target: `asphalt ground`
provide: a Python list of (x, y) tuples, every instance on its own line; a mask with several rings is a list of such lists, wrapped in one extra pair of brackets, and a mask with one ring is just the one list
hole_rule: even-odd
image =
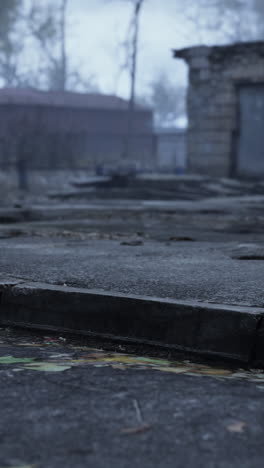
[[(0, 421), (0, 468), (107, 467), (197, 467), (222, 468), (263, 467), (263, 408), (264, 374), (261, 370), (231, 368), (222, 363), (190, 361), (191, 357), (155, 347), (118, 344), (92, 339), (4, 329), (0, 330)], [(0, 279), (20, 278), (26, 281), (44, 281), (48, 283), (181, 299), (202, 300), (219, 303), (263, 306), (263, 197), (257, 197), (193, 202), (100, 202), (71, 205), (46, 204), (35, 208), (6, 208), (0, 212)]]
[(19, 331), (1, 329), (0, 334), (0, 383), (1, 387), (0, 468), (39, 468), (82, 467), (105, 468), (114, 466), (131, 467), (215, 467), (220, 468), (263, 467), (263, 440), (264, 433), (263, 418), (264, 375), (262, 371), (209, 366), (203, 363), (153, 357), (147, 355), (123, 354), (121, 350), (100, 350), (100, 343), (74, 339), (67, 336), (51, 335), (47, 336)]
[[(234, 305), (263, 308), (264, 300), (263, 292), (264, 258), (263, 230), (264, 226), (263, 197), (232, 197), (183, 202), (177, 201), (144, 203), (108, 200), (104, 202), (98, 200), (92, 205), (52, 204), (49, 210), (47, 205), (29, 210), (34, 219), (10, 224), (2, 222), (0, 229), (0, 279), (3, 285), (13, 280), (25, 283), (43, 283), (65, 288), (79, 288), (112, 294), (121, 293), (129, 296), (133, 295), (199, 303), (210, 303), (230, 306)], [(23, 318), (17, 308), (18, 315), (11, 322), (5, 314), (5, 324), (23, 323)], [(250, 340), (255, 343), (254, 337), (259, 330), (259, 323), (251, 331)], [(254, 361), (257, 352), (246, 351), (247, 360)], [(183, 332), (192, 335), (192, 324)], [(32, 316), (30, 309), (25, 321)], [(106, 307), (105, 324), (109, 314)], [(262, 345), (258, 339), (257, 350)], [(231, 330), (227, 322), (225, 330)], [(118, 337), (116, 324), (111, 324), (115, 329)], [(206, 344), (206, 332), (203, 339)], [(91, 329), (88, 322), (86, 328)], [(72, 328), (65, 326), (60, 329)], [(260, 332), (262, 338), (262, 324)]]
[(262, 242), (255, 243), (227, 242), (191, 242), (185, 241), (159, 242), (146, 240), (142, 243), (129, 238), (115, 239), (75, 239), (67, 236), (62, 238), (21, 236), (1, 240), (0, 271), (1, 278), (12, 277), (30, 281), (92, 289), (181, 300), (195, 300), (225, 304), (237, 304), (263, 307), (264, 301), (263, 283), (264, 269), (263, 254), (256, 260), (251, 258), (245, 259), (233, 258), (239, 250), (243, 253), (250, 251), (256, 254), (262, 247)]

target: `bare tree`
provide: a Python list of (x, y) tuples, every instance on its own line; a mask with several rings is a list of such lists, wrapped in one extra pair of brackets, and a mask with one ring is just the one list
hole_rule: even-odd
[(245, 40), (250, 37), (251, 20), (249, 22), (249, 16), (251, 9), (247, 0), (196, 0), (195, 2), (192, 0), (185, 0), (184, 5), (177, 9), (179, 14), (185, 22), (188, 29), (188, 24), (195, 29), (195, 35), (196, 41), (207, 42), (210, 37), (216, 42), (223, 39), (231, 41), (238, 40)]
[(253, 10), (253, 12), (255, 16), (256, 26), (256, 31), (258, 40), (259, 39), (264, 39), (264, 4), (263, 0), (252, 0), (253, 2), (253, 6), (252, 4)]
[(61, 0), (61, 3), (59, 11), (60, 21), (59, 20), (60, 38), (60, 49), (61, 47), (60, 55), (58, 71), (58, 81), (57, 85), (60, 90), (66, 90), (67, 86), (67, 78), (68, 74), (67, 73), (68, 65), (67, 61), (66, 40), (66, 19), (68, 3), (68, 0)]
[(123, 156), (125, 160), (129, 157), (132, 150), (134, 123), (134, 115), (136, 100), (137, 67), (138, 63), (139, 39), (140, 15), (141, 17), (142, 8), (145, 0), (123, 0), (129, 2), (132, 6), (133, 10), (126, 37), (121, 45), (125, 52), (125, 62), (120, 66), (120, 71), (127, 71), (129, 76), (130, 87), (129, 101), (127, 119), (127, 133), (125, 141)]
[(29, 33), (38, 45), (38, 55), (40, 62), (36, 76), (36, 81), (37, 87), (47, 88), (51, 90), (59, 90), (63, 91), (70, 90), (74, 90), (89, 91), (97, 89), (93, 75), (83, 77), (79, 70), (71, 65), (69, 53), (67, 49), (67, 43), (69, 35), (69, 27), (67, 26), (68, 8), (70, 4), (69, 0), (57, 0), (57, 4), (52, 1), (41, 5), (38, 0), (31, 0), (31, 7), (26, 20)]
[(0, 5), (0, 76), (5, 86), (16, 86), (18, 82), (18, 57), (23, 47), (21, 39), (18, 40), (17, 33), (17, 28), (20, 16), (21, 2), (20, 0), (1, 0)]
[(145, 102), (153, 107), (155, 115), (155, 123), (156, 127), (173, 127), (177, 125), (177, 118), (185, 117), (186, 113), (185, 103), (186, 93), (186, 89), (182, 86), (178, 86), (171, 82), (165, 73), (161, 73), (150, 83), (150, 95)]
[[(133, 115), (135, 104), (136, 87), (137, 69), (138, 52), (139, 32), (139, 23), (140, 15), (144, 0), (136, 0), (132, 3), (134, 3), (134, 8), (133, 17), (131, 23), (131, 53), (130, 76), (131, 80), (130, 91), (130, 113), (133, 117)], [(132, 119), (131, 125), (133, 125), (133, 118)]]
[[(65, 90), (67, 87), (67, 77), (68, 65), (66, 45), (66, 39), (67, 35), (66, 26), (66, 21), (68, 0), (59, 0), (59, 4), (49, 3), (43, 6), (39, 4), (36, 0), (32, 0), (31, 7), (27, 19), (27, 26), (32, 37), (36, 40), (39, 47), (40, 55), (42, 55), (41, 64), (39, 71), (40, 74), (45, 74), (47, 79), (47, 86), (51, 89), (55, 89)], [(43, 57), (45, 65), (43, 67)]]

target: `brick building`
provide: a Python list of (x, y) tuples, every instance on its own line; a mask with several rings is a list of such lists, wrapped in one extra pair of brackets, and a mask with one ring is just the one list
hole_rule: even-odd
[(239, 43), (227, 46), (218, 46), (210, 47), (204, 46), (188, 48), (174, 51), (175, 58), (183, 58), (189, 66), (188, 116), (189, 120), (188, 143), (188, 162), (189, 170), (197, 173), (221, 176), (264, 176), (264, 42), (251, 42), (249, 43)]
[[(13, 167), (18, 164), (25, 166), (27, 170), (92, 170), (98, 165), (105, 165), (109, 167), (116, 167), (122, 159), (127, 139), (128, 127), (128, 102), (120, 97), (98, 94), (84, 94), (65, 92), (45, 92), (29, 89), (0, 89), (0, 169), (4, 170)], [(131, 157), (131, 163), (142, 168), (153, 167), (153, 114), (151, 109), (141, 107), (137, 107), (134, 115)]]

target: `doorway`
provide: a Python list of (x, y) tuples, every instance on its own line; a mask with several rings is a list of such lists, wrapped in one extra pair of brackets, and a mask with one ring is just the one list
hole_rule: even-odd
[(264, 176), (264, 84), (256, 85), (239, 86), (239, 125), (238, 146), (236, 166), (236, 175), (244, 177), (260, 177)]

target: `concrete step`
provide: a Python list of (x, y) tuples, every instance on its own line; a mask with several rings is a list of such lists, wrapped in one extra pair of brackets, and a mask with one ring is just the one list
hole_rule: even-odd
[(213, 304), (195, 301), (182, 301), (93, 290), (59, 286), (42, 283), (26, 283), (21, 280), (6, 280), (2, 279), (0, 283), (1, 298), (0, 313), (0, 325), (5, 326), (17, 326), (36, 329), (52, 330), (97, 336), (131, 342), (137, 342), (168, 347), (182, 351), (205, 356), (238, 361), (245, 364), (264, 366), (264, 329), (263, 324), (264, 308)]

